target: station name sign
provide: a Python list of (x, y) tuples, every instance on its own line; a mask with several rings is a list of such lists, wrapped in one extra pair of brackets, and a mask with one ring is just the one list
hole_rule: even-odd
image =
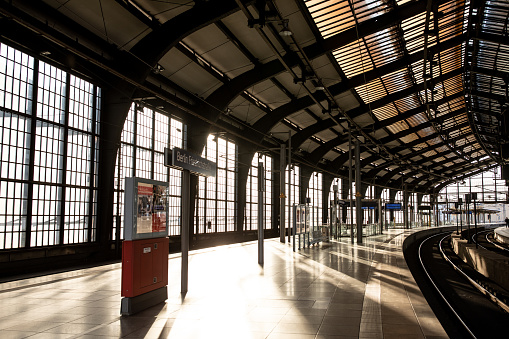
[(167, 166), (180, 169), (187, 170), (195, 174), (211, 177), (216, 177), (216, 163), (213, 162), (188, 151), (176, 147), (171, 150), (165, 147), (165, 166)]

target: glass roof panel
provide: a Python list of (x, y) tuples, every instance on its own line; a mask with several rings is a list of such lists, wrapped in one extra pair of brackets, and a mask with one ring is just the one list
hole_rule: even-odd
[(366, 45), (362, 38), (349, 44), (341, 48), (334, 51), (333, 54), (337, 61), (347, 78), (350, 78), (356, 75), (372, 70), (374, 67), (372, 62), (368, 55)]
[[(431, 135), (435, 133), (434, 129), (430, 127), (426, 127), (416, 133), (421, 137), (425, 137)], [(438, 138), (440, 141), (441, 143), (441, 140), (442, 139)]]
[(424, 152), (422, 155), (427, 158), (434, 156), (437, 154), (434, 150), (429, 150), (431, 151)]
[(379, 0), (352, 0), (351, 2), (354, 12), (359, 23), (374, 18), (383, 14), (388, 8), (387, 2)]
[[(409, 68), (414, 76), (414, 80), (416, 83), (417, 84), (421, 84), (423, 81), (422, 77), (423, 69), (423, 60), (419, 60), (409, 65)], [(416, 78), (415, 75), (418, 74), (418, 75)]]
[(395, 101), (394, 103), (397, 108), (400, 112), (405, 112), (411, 109), (413, 109), (421, 106), (420, 102), (415, 94), (413, 94), (409, 96)]
[[(509, 2), (505, 0), (486, 0), (473, 13), (484, 11), (477, 16), (483, 20), (478, 27), (469, 22), (470, 0), (447, 0), (439, 4), (435, 19), (431, 11), (429, 26), (426, 26), (426, 11), (400, 22), (395, 17), (393, 24), (385, 26), (378, 32), (364, 37), (357, 36), (357, 40), (332, 52), (347, 79), (370, 71), (379, 72), (376, 79), (355, 88), (356, 93), (366, 104), (411, 88), (416, 88), (414, 93), (372, 110), (373, 116), (381, 122), (404, 113), (407, 118), (384, 127), (388, 133), (394, 134), (424, 124), (428, 127), (400, 138), (403, 143), (412, 143), (421, 138), (436, 137), (418, 145), (426, 148), (425, 157), (439, 153), (439, 158), (431, 159), (435, 162), (448, 161), (448, 165), (465, 160), (443, 143), (457, 146), (463, 152), (486, 149), (494, 153), (498, 151), (492, 147), (496, 143), (497, 121), (491, 113), (499, 109), (495, 99), (489, 99), (490, 95), (504, 96), (503, 80), (488, 74), (494, 70), (509, 73), (509, 46), (503, 44), (496, 37), (491, 39), (470, 39), (468, 43), (458, 42), (456, 46), (429, 55), (427, 61), (415, 56), (424, 55), (424, 48), (442, 47), (449, 40), (469, 32), (473, 34), (491, 33), (503, 39), (507, 33), (507, 18), (509, 14)], [(375, 0), (348, 1), (318, 0), (309, 0), (305, 2), (324, 37), (344, 31), (359, 23), (389, 12), (409, 0), (398, 0), (394, 3)], [(401, 69), (383, 75), (384, 65), (402, 61)], [(439, 117), (431, 127), (427, 124), (428, 116), (425, 110), (425, 100), (431, 104), (431, 117)], [(431, 73), (431, 79), (423, 85), (423, 73)], [(411, 56), (415, 62), (409, 65), (404, 64), (405, 56)], [(424, 34), (425, 28), (438, 30), (438, 34)], [(480, 135), (474, 136), (472, 128)], [(416, 113), (408, 117), (410, 111)], [(470, 125), (473, 120), (475, 127)]]
[(381, 30), (374, 34), (370, 35), (365, 38), (366, 45), (368, 46), (370, 55), (376, 67), (378, 67), (399, 59), (403, 56), (403, 52), (398, 43), (398, 29), (394, 26)]
[(355, 20), (348, 1), (324, 0), (312, 0), (310, 1), (305, 1), (307, 7), (320, 32), (324, 38), (334, 35), (354, 26), (355, 24)]
[(406, 130), (408, 129), (408, 125), (403, 121), (399, 121), (397, 122), (392, 124), (386, 127), (387, 129), (388, 130), (394, 134), (395, 134), (404, 130)]
[(383, 97), (387, 95), (387, 92), (384, 87), (380, 79), (375, 79), (367, 84), (356, 87), (355, 89), (361, 98), (365, 103), (370, 103)]
[(404, 143), (409, 143), (414, 141), (420, 138), (415, 133), (413, 133), (399, 139), (400, 140)]
[(454, 13), (450, 13), (439, 20), (440, 23), (439, 40), (443, 42), (454, 37), (459, 35), (463, 33), (463, 13), (460, 11)]
[(424, 113), (420, 113), (411, 117), (406, 120), (410, 127), (414, 127), (420, 125), (428, 120), (426, 115)]
[(404, 70), (399, 70), (395, 72), (382, 76), (381, 79), (387, 90), (390, 95), (396, 92), (401, 91), (408, 88), (413, 86), (413, 83), (406, 69), (402, 69)]
[[(441, 70), (442, 73), (447, 73), (462, 67), (462, 58), (463, 56), (462, 51), (462, 47), (463, 46), (459, 45), (452, 48), (446, 50), (439, 53), (439, 67), (435, 67), (434, 70)], [(434, 74), (434, 76), (438, 76), (441, 74)]]
[(391, 103), (381, 107), (377, 108), (373, 110), (372, 111), (373, 115), (380, 121), (393, 117), (399, 114), (397, 110), (393, 103)]
[(417, 15), (407, 19), (403, 20), (401, 24), (401, 28), (403, 32), (403, 37), (407, 51), (410, 53), (413, 53), (417, 51), (421, 51), (423, 49), (424, 41), (424, 35), (422, 34), (424, 30), (425, 17), (426, 17), (424, 12)]

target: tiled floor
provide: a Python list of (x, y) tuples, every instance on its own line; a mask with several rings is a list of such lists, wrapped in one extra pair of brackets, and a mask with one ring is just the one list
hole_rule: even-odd
[(169, 256), (169, 299), (165, 303), (129, 317), (120, 317), (120, 264), (111, 265), (0, 284), (0, 338), (159, 338), (266, 338), (270, 339), (303, 338), (448, 338), (417, 287), (406, 265), (401, 250), (401, 245), (405, 236), (402, 230), (392, 230), (383, 235), (366, 239), (362, 245), (350, 244), (349, 239), (327, 243), (294, 253), (289, 245), (280, 244), (278, 239), (266, 240), (264, 268), (258, 266), (256, 242), (191, 252), (189, 263), (189, 291), (183, 301), (180, 294), (180, 258), (176, 255)]

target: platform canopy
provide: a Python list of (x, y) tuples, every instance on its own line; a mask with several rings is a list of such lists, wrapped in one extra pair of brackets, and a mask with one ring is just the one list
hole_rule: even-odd
[(360, 141), (363, 182), (425, 193), (479, 172), (502, 164), (509, 159), (507, 124), (508, 115), (509, 49), (508, 26), (509, 4), (506, 0), (483, 1), (405, 0), (388, 1), (372, 0), (195, 0), (95, 0), (0, 1), (2, 40), (87, 75), (95, 75), (106, 86), (120, 80), (130, 86), (123, 97), (177, 115), (185, 116), (190, 140), (195, 151), (204, 145), (203, 126), (237, 140), (242, 153), (261, 151), (271, 152), (291, 137), (293, 160), (332, 175), (347, 177), (349, 131)]

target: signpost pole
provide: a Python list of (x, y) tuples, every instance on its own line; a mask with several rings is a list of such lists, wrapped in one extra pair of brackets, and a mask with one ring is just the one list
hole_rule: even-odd
[(190, 203), (192, 198), (190, 194), (190, 177), (191, 173), (198, 175), (216, 177), (217, 167), (215, 163), (178, 147), (174, 147), (171, 151), (165, 147), (164, 165), (170, 167), (182, 170), (182, 186), (181, 193), (182, 197), (181, 220), (181, 250), (182, 254), (181, 267), (181, 293), (184, 297), (188, 290), (188, 266), (189, 244), (190, 217), (191, 213)]
[(182, 176), (182, 210), (181, 249), (182, 253), (181, 274), (181, 294), (184, 295), (188, 292), (188, 263), (189, 241), (189, 224), (190, 220), (189, 216), (190, 210), (190, 171), (185, 169), (184, 168)]

